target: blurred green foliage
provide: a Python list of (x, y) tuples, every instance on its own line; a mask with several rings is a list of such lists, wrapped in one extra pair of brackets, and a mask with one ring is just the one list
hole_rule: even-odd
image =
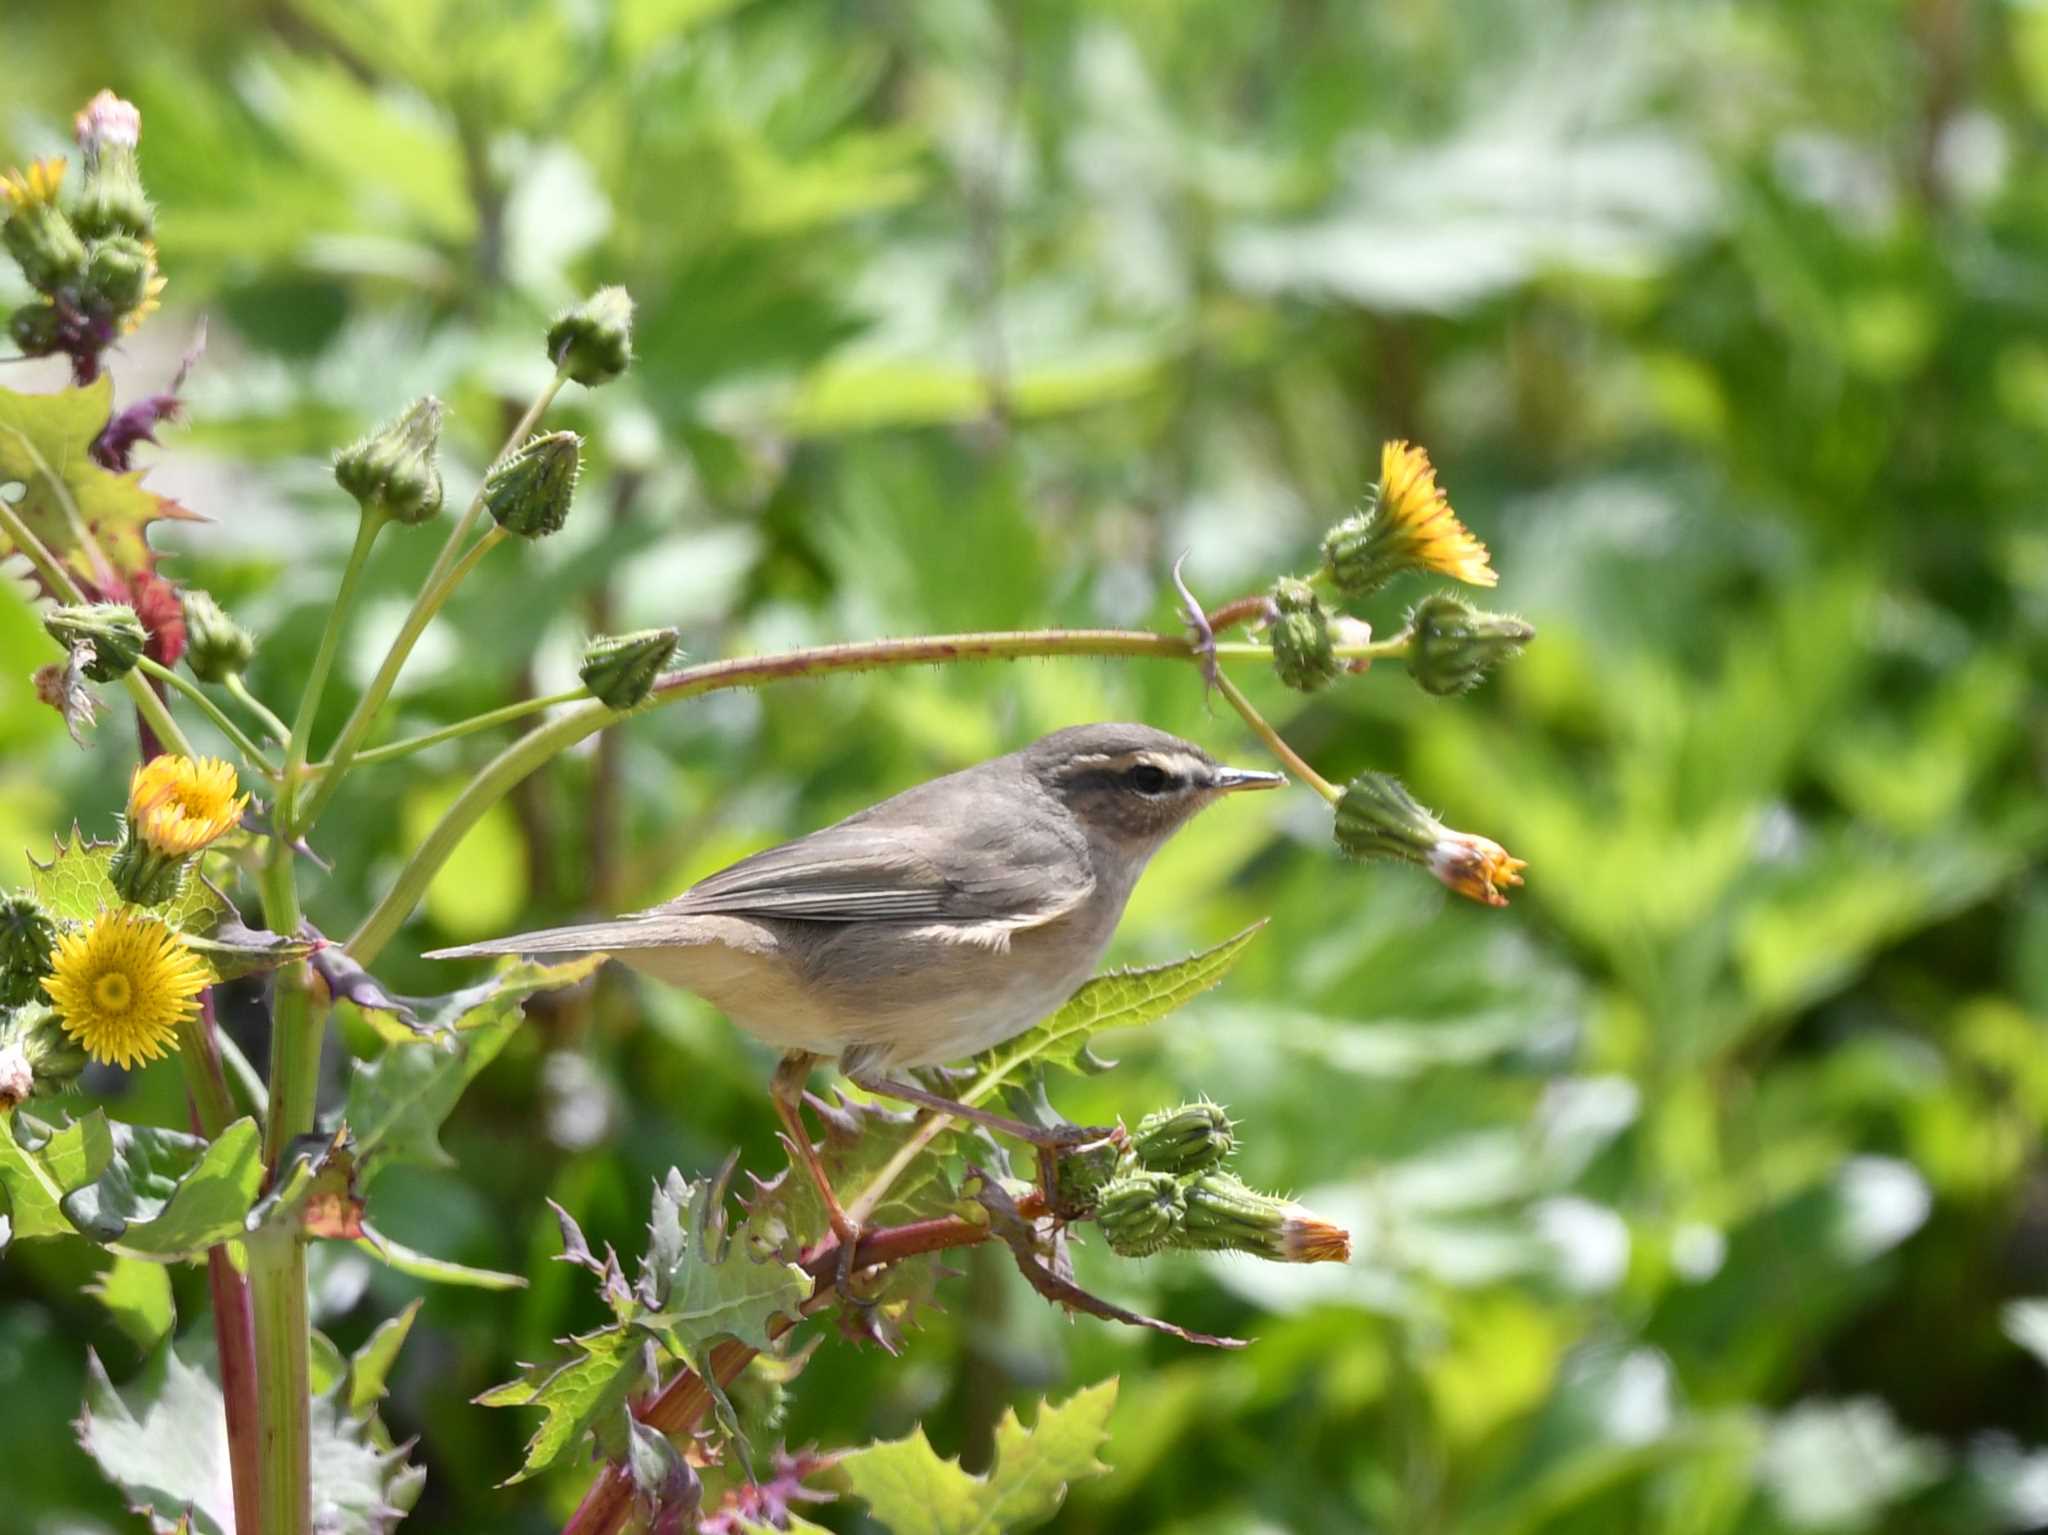
[[(1161, 574), (1183, 548), (1196, 590), (1218, 601), (1305, 565), (1397, 434), (1423, 441), (1539, 641), (1471, 698), (1431, 700), (1391, 666), (1302, 702), (1261, 683), (1289, 738), (1329, 776), (1393, 769), (1453, 824), (1493, 834), (1532, 865), (1509, 913), (1461, 907), (1413, 872), (1339, 864), (1313, 797), (1209, 816), (1161, 857), (1134, 901), (1116, 957), (1158, 960), (1274, 917), (1227, 985), (1057, 1096), (1084, 1123), (1208, 1091), (1239, 1119), (1244, 1175), (1353, 1225), (1349, 1268), (1082, 1254), (1083, 1276), (1131, 1305), (1259, 1342), (1229, 1357), (1050, 1313), (991, 1253), (975, 1253), (899, 1361), (827, 1339), (790, 1395), (789, 1441), (842, 1445), (910, 1430), (983, 1469), (1006, 1407), (1121, 1375), (1103, 1477), (1074, 1487), (1062, 1531), (1977, 1531), (2048, 1523), (2048, 1392), (2030, 1298), (2048, 1293), (2048, 877), (2048, 516), (2048, 8), (1990, 0), (1525, 6), (814, 0), (331, 0), (30, 4), (0, 17), (4, 161), (64, 150), (70, 111), (105, 84), (140, 104), (168, 306), (114, 361), (118, 399), (164, 386), (203, 317), (208, 347), (151, 480), (215, 522), (157, 534), (171, 564), (265, 636), (250, 682), (271, 699), (305, 671), (355, 518), (324, 470), (331, 450), (428, 389), (449, 400), (452, 501), (547, 371), (536, 339), (555, 308), (604, 281), (640, 303), (635, 371), (556, 412), (593, 443), (578, 513), (560, 538), (488, 560), (419, 652), (384, 730), (403, 733), (569, 684), (587, 631), (675, 623), (693, 656), (932, 629), (1174, 621)], [(775, 1163), (763, 1055), (693, 1000), (616, 979), (535, 1010), (446, 1128), (455, 1166), (380, 1181), (375, 1213), (395, 1239), (534, 1279), (522, 1294), (429, 1288), (336, 1247), (318, 1254), (316, 1312), (344, 1351), (424, 1294), (384, 1412), (430, 1468), (416, 1529), (549, 1530), (575, 1501), (579, 1473), (499, 1492), (530, 1426), (466, 1402), (596, 1312), (556, 1251), (548, 1195), (629, 1252), (658, 1171)], [(738, 854), (1066, 722), (1140, 717), (1241, 756), (1254, 748), (1182, 665), (1060, 662), (833, 679), (660, 710), (557, 766), (477, 827), (381, 970), (401, 992), (442, 989), (421, 948), (655, 900)], [(162, 1331), (163, 1299), (110, 1272), (105, 1304), (81, 1293), (97, 1253), (21, 1243), (0, 1269), (9, 1528), (125, 1528), (70, 1434), (91, 1341), (119, 1382)], [(23, 604), (0, 603), (0, 886), (75, 815), (102, 827), (126, 780), (117, 708), (82, 755), (25, 681), (51, 652)], [(341, 871), (310, 894), (314, 920), (345, 931), (492, 745), (473, 738), (353, 779), (321, 829)], [(343, 681), (361, 683), (433, 555), (432, 537), (380, 546)], [(175, 1066), (96, 1083), (130, 1119), (185, 1125)], [(177, 1270), (176, 1298), (198, 1316), (204, 1278)]]

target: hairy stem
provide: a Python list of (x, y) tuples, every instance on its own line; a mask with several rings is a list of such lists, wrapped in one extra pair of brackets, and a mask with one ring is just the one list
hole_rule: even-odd
[(147, 676), (174, 688), (191, 701), (242, 754), (247, 762), (268, 777), (277, 778), (278, 770), (266, 755), (226, 713), (194, 683), (182, 674), (143, 656), (137, 663), (137, 668)]

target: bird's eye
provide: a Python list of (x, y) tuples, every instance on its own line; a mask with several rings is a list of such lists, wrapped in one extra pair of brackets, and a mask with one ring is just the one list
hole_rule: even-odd
[(1160, 794), (1173, 787), (1176, 781), (1172, 775), (1154, 764), (1140, 763), (1127, 771), (1126, 780), (1130, 787), (1138, 792), (1149, 795)]

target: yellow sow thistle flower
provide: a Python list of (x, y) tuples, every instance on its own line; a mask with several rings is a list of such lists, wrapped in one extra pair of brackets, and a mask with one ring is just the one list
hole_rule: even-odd
[(109, 878), (126, 901), (150, 907), (171, 899), (181, 885), (188, 860), (236, 826), (250, 797), (236, 797), (237, 779), (232, 765), (219, 759), (194, 759), (165, 754), (139, 767), (132, 776), (125, 833), (109, 867)]
[(11, 169), (0, 175), (0, 200), (15, 209), (24, 211), (55, 205), (64, 176), (66, 163), (61, 157), (31, 161), (25, 170), (17, 168)]
[(1323, 545), (1326, 562), (1337, 587), (1348, 596), (1366, 596), (1405, 570), (1430, 569), (1475, 586), (1495, 586), (1499, 578), (1489, 565), (1486, 547), (1465, 528), (1451, 508), (1424, 449), (1396, 439), (1383, 445), (1381, 474), (1368, 508), (1332, 528)]
[(88, 926), (59, 938), (51, 973), (42, 983), (66, 1031), (96, 1060), (129, 1068), (160, 1058), (173, 1046), (180, 1023), (197, 1015), (197, 997), (211, 979), (206, 968), (175, 931), (153, 915), (124, 908), (103, 911)]

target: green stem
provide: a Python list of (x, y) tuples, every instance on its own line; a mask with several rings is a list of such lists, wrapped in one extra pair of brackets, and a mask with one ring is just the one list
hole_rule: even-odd
[(210, 1009), (180, 1021), (178, 1028), (178, 1053), (186, 1087), (201, 1134), (210, 1140), (218, 1137), (238, 1117), (222, 1071), (219, 1057), (213, 1046)]
[(276, 778), (278, 770), (262, 751), (223, 710), (194, 683), (175, 670), (165, 667), (145, 656), (138, 660), (137, 668), (147, 675), (176, 689), (193, 702), (242, 754), (249, 763), (267, 776)]
[[(588, 699), (590, 695), (588, 688), (580, 686), (542, 697), (525, 699), (457, 722), (429, 733), (361, 751), (354, 757), (354, 765), (359, 766), (400, 759), (457, 738), (508, 723), (551, 708)], [(307, 773), (323, 776), (332, 769), (332, 761), (308, 765)]]
[(246, 1239), (257, 1376), (261, 1455), (260, 1468), (261, 1530), (267, 1535), (311, 1535), (310, 1434), (310, 1327), (304, 1239), (295, 1223), (260, 1229)]
[(359, 519), (356, 536), (339, 581), (289, 736), (276, 810), (276, 822), (280, 835), (288, 840), (303, 829), (294, 826), (297, 780), (310, 756), (310, 738), (341, 637), (369, 553), (388, 518), (365, 510)]
[[(494, 527), (489, 535), (465, 552), (464, 547), (482, 511), (484, 487), (489, 478), (488, 470), (468, 505), (455, 523), (413, 605), (372, 680), (353, 709), (330, 756), (330, 766), (312, 795), (302, 822), (308, 827), (326, 806), (355, 759), (362, 740), (389, 695), (418, 638), (470, 568), (502, 537), (502, 530)], [(545, 412), (565, 382), (567, 377), (559, 369), (512, 429), (491, 467), (518, 446)]]
[(1325, 779), (1294, 751), (1279, 734), (1258, 712), (1241, 690), (1219, 671), (1214, 679), (1217, 688), (1268, 748), (1288, 769), (1332, 804), (1342, 798), (1343, 790)]
[(225, 680), (224, 685), (229, 694), (247, 710), (271, 736), (279, 747), (287, 747), (290, 739), (290, 730), (277, 715), (250, 692), (239, 673), (229, 673)]

